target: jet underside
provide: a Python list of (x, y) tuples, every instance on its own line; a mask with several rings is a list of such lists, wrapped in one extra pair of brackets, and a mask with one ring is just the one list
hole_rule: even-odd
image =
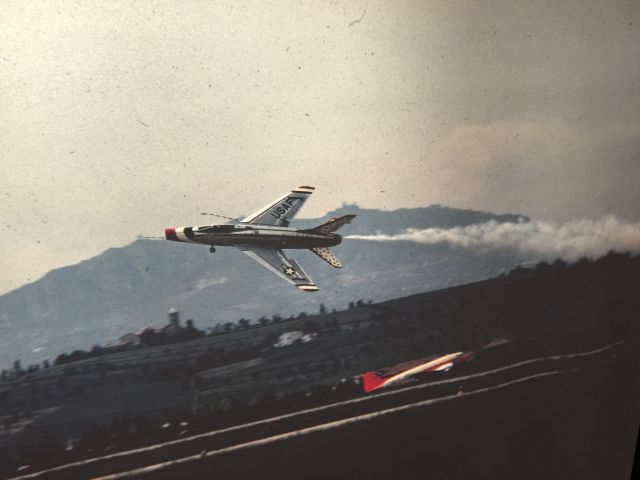
[(258, 245), (289, 249), (308, 249), (316, 247), (328, 247), (338, 245), (341, 241), (341, 237), (336, 234), (328, 235), (314, 234), (290, 228), (278, 228), (238, 226), (233, 232), (219, 233), (211, 233), (206, 231), (206, 227), (187, 227), (168, 229), (166, 233), (167, 239), (214, 246)]

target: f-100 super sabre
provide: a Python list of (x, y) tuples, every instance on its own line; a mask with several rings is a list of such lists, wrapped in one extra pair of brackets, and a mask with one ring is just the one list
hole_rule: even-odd
[(292, 190), (266, 206), (238, 222), (196, 227), (174, 227), (165, 229), (165, 238), (168, 240), (207, 245), (213, 253), (216, 246), (234, 246), (283, 279), (304, 291), (318, 291), (318, 287), (309, 276), (296, 261), (287, 257), (282, 249), (308, 249), (335, 268), (341, 268), (342, 265), (329, 248), (341, 243), (342, 237), (335, 232), (344, 225), (351, 222), (355, 215), (346, 215), (339, 218), (333, 218), (321, 225), (308, 229), (297, 229), (289, 227), (290, 222), (313, 192), (315, 187), (302, 186)]

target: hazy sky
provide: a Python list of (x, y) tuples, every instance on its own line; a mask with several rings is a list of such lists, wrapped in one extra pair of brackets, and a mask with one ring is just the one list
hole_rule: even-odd
[(371, 208), (415, 207), (437, 203), (457, 207), (526, 214), (539, 219), (561, 221), (615, 214), (620, 220), (640, 221), (640, 1), (521, 2), (517, 1), (320, 2), (240, 2), (24, 1), (0, 3), (0, 153), (1, 157), (0, 294), (54, 269), (131, 241), (138, 235), (162, 235), (164, 226), (203, 224), (202, 210), (234, 216), (249, 213), (295, 185), (308, 184), (318, 187), (301, 215), (317, 217), (347, 201)]

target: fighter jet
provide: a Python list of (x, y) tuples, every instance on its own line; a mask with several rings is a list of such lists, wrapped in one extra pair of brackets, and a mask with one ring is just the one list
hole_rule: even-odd
[(342, 264), (328, 248), (341, 243), (342, 237), (334, 232), (344, 225), (351, 222), (355, 215), (346, 215), (339, 218), (333, 218), (323, 224), (311, 229), (297, 229), (289, 227), (289, 223), (314, 191), (314, 187), (302, 186), (292, 190), (261, 209), (238, 222), (197, 227), (173, 227), (164, 229), (166, 240), (208, 245), (212, 254), (217, 246), (234, 246), (280, 277), (303, 291), (309, 292), (318, 291), (318, 287), (296, 261), (287, 257), (281, 249), (308, 249), (335, 268), (341, 268)]

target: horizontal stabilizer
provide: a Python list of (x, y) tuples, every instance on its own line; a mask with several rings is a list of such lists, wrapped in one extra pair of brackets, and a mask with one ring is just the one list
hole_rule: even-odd
[(332, 252), (329, 248), (323, 247), (316, 247), (309, 249), (314, 253), (324, 260), (332, 266), (336, 268), (342, 268), (342, 264)]

